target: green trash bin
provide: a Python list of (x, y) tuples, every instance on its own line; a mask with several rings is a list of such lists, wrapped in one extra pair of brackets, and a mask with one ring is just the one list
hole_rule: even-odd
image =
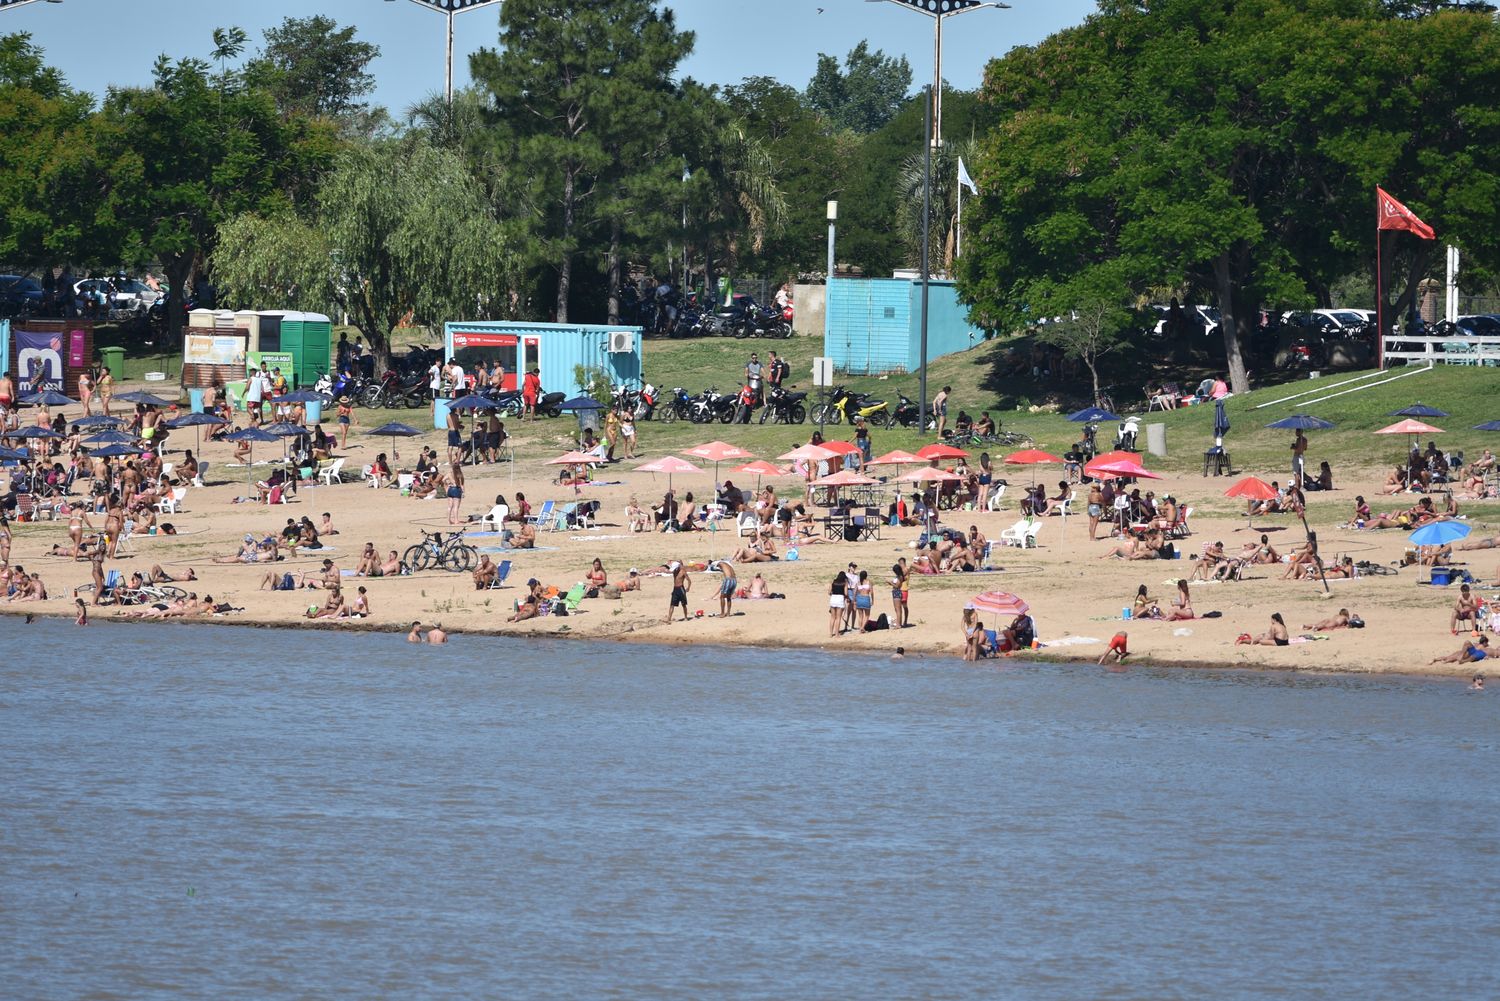
[(108, 368), (117, 384), (122, 378), (125, 352), (123, 347), (112, 346), (98, 348), (101, 365)]

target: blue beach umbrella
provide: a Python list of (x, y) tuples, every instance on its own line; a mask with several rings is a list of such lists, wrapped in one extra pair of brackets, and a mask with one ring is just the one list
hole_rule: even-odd
[(1309, 430), (1325, 430), (1332, 429), (1335, 425), (1331, 422), (1314, 416), (1302, 414), (1295, 414), (1275, 422), (1265, 425), (1265, 427), (1274, 429)]
[(498, 409), (501, 405), (498, 401), (478, 394), (471, 394), (452, 400), (448, 405), (449, 411), (485, 410)]
[(263, 426), (259, 429), (278, 438), (292, 437), (307, 434), (308, 430), (301, 425), (288, 422), (277, 422)]
[(1495, 420), (1476, 425), (1472, 428), (1475, 430), (1484, 431), (1500, 431), (1500, 420)]
[(8, 432), (4, 437), (24, 439), (60, 439), (66, 437), (48, 427), (36, 426), (27, 426), (15, 431)]
[(1418, 546), (1440, 546), (1468, 536), (1472, 528), (1467, 524), (1455, 521), (1437, 521), (1417, 529), (1408, 537), (1410, 544)]
[(1397, 416), (1417, 418), (1443, 418), (1449, 416), (1448, 412), (1418, 402), (1401, 410), (1391, 412), (1390, 416)]
[(18, 402), (25, 405), (40, 406), (63, 406), (74, 405), (79, 402), (57, 391), (46, 390), (21, 397)]
[(24, 448), (20, 449), (15, 449), (3, 446), (0, 446), (0, 461), (17, 461), (28, 460), (32, 457), (29, 450)]
[(279, 441), (279, 437), (258, 427), (251, 427), (226, 434), (224, 440), (232, 442), (248, 441), (252, 443), (257, 442), (274, 442)]
[(101, 447), (89, 449), (89, 455), (93, 457), (103, 457), (108, 458), (113, 457), (136, 456), (141, 454), (144, 450), (141, 446), (132, 444), (115, 443), (105, 445)]
[(75, 427), (81, 429), (89, 429), (97, 427), (117, 428), (126, 422), (119, 418), (101, 414), (82, 417), (75, 421), (69, 422)]
[(562, 411), (586, 411), (607, 409), (605, 405), (589, 397), (580, 396), (569, 399), (558, 405), (558, 409)]
[(1118, 422), (1122, 420), (1120, 416), (1097, 406), (1090, 406), (1067, 416), (1067, 421), (1081, 423), (1101, 423)]
[(178, 429), (186, 427), (194, 427), (197, 447), (201, 450), (201, 426), (210, 425), (221, 426), (228, 423), (225, 419), (212, 414), (200, 412), (190, 412), (165, 422), (166, 426), (170, 429)]
[(171, 406), (175, 401), (167, 400), (143, 391), (137, 391), (118, 394), (113, 397), (114, 401), (161, 407)]
[(116, 444), (134, 444), (137, 440), (136, 436), (110, 429), (104, 431), (82, 440), (80, 444), (86, 448), (93, 448)]
[(397, 457), (395, 439), (399, 437), (415, 437), (424, 433), (418, 429), (400, 422), (389, 422), (365, 433), (380, 436), (387, 436), (392, 438), (392, 458)]

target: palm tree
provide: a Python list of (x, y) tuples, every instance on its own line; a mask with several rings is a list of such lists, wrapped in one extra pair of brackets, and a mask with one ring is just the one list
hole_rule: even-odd
[(704, 280), (713, 288), (715, 281), (714, 236), (722, 237), (728, 266), (732, 270), (738, 260), (742, 240), (747, 240), (753, 253), (761, 250), (768, 235), (778, 231), (785, 223), (788, 209), (785, 195), (777, 184), (775, 164), (764, 144), (748, 132), (742, 123), (730, 121), (719, 130), (714, 156), (694, 171), (694, 179), (702, 177), (709, 193), (707, 205), (694, 212), (693, 230), (706, 234), (704, 253)]
[[(951, 274), (957, 249), (958, 190), (957, 173), (960, 157), (970, 166), (978, 159), (978, 144), (974, 138), (947, 141), (932, 153), (931, 180), (932, 224), (930, 230), (929, 260), (932, 271)], [(899, 181), (902, 200), (901, 230), (908, 249), (908, 265), (914, 268), (920, 267), (924, 158), (922, 153), (916, 153), (907, 158), (903, 165)]]
[(236, 26), (225, 28), (215, 28), (212, 35), (214, 46), (212, 57), (219, 65), (220, 71), (221, 89), (227, 88), (229, 74), (224, 64), (226, 60), (237, 58), (243, 52), (248, 40), (247, 32)]

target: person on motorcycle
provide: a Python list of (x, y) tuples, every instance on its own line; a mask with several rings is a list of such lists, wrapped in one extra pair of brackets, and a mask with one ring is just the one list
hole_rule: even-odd
[(774, 302), (778, 312), (782, 312), (791, 305), (792, 300), (790, 290), (788, 284), (783, 283), (779, 288), (774, 297)]

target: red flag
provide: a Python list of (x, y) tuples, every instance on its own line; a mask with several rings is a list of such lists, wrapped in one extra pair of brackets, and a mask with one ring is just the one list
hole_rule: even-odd
[(1400, 202), (1382, 189), (1377, 186), (1379, 220), (1377, 229), (1404, 230), (1412, 232), (1423, 239), (1431, 240), (1436, 239), (1434, 229), (1419, 218)]

